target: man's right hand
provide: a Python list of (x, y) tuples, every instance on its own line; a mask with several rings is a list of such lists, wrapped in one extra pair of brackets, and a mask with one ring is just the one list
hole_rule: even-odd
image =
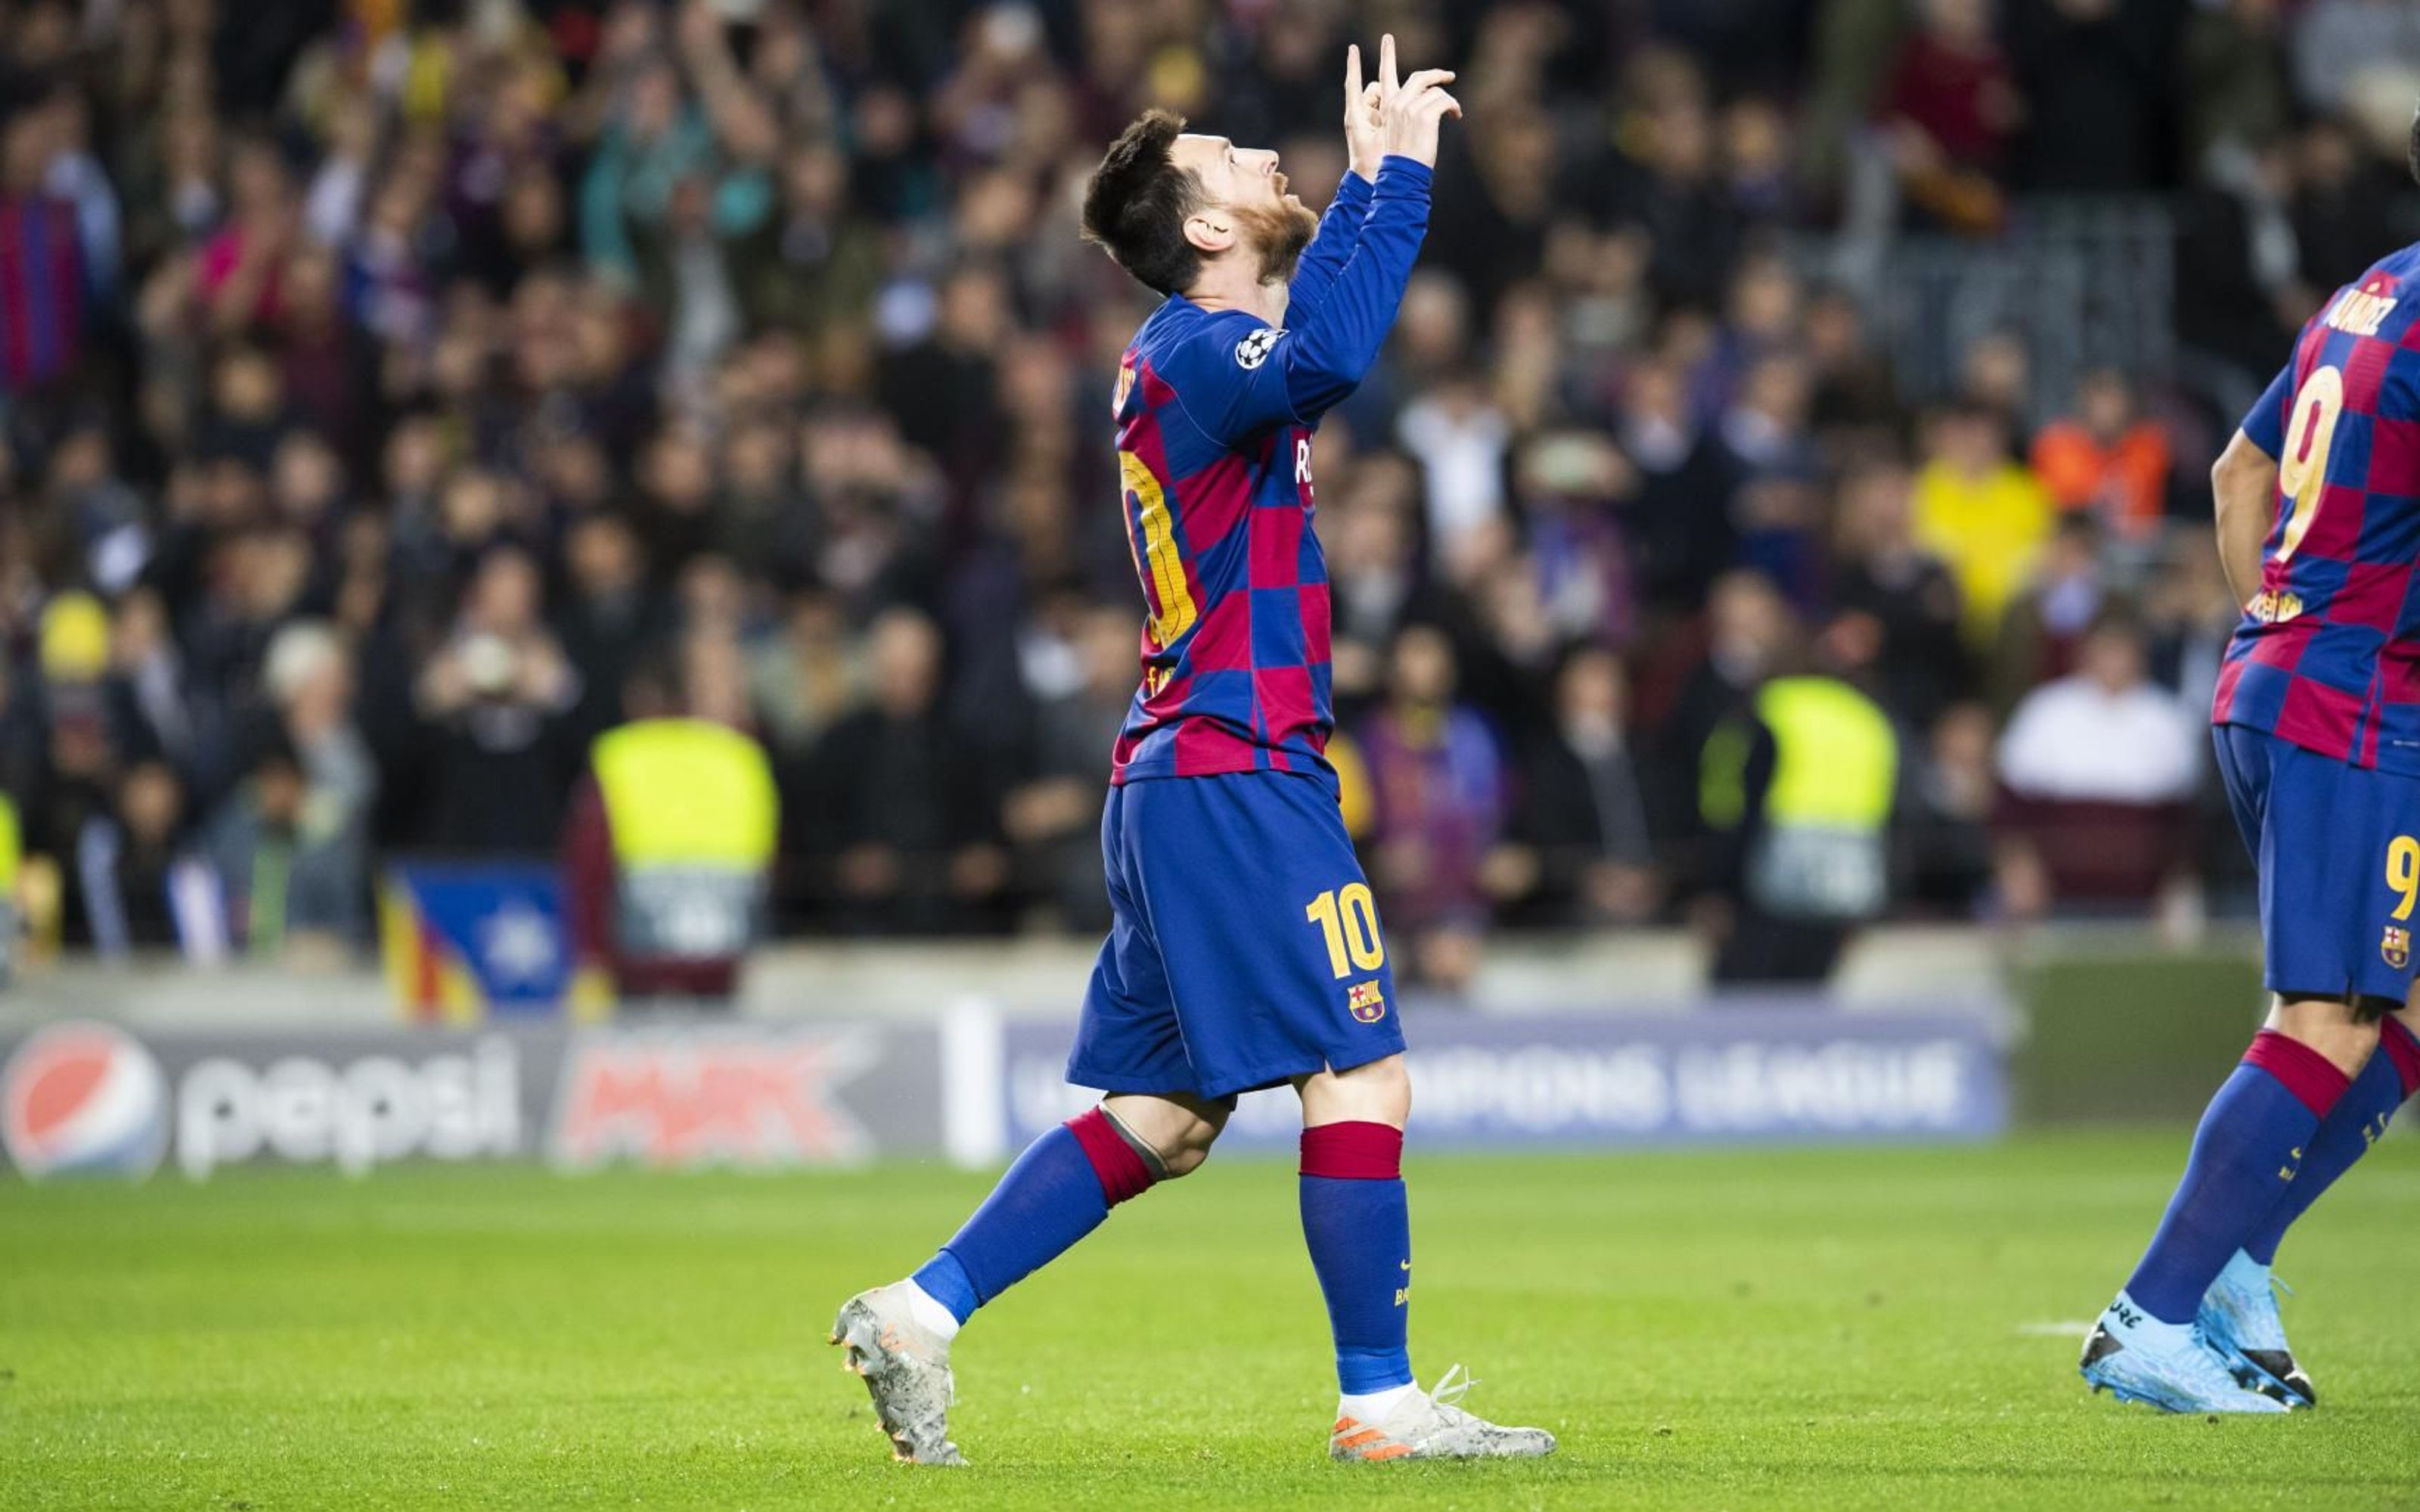
[(1384, 123), (1379, 108), (1380, 85), (1373, 81), (1364, 85), (1361, 59), (1357, 45), (1349, 46), (1345, 80), (1345, 105), (1344, 127), (1350, 173), (1373, 183), (1387, 149)]
[(1462, 106), (1442, 86), (1456, 78), (1451, 70), (1424, 69), (1398, 82), (1394, 38), (1388, 33), (1382, 38), (1378, 84), (1378, 101), (1386, 155), (1405, 156), (1433, 168), (1436, 160), (1440, 125), (1446, 116), (1461, 117)]

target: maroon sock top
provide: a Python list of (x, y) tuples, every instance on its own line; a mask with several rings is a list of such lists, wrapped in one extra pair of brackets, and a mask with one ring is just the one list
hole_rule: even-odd
[(2275, 1030), (2259, 1030), (2242, 1061), (2270, 1072), (2317, 1117), (2324, 1118), (2350, 1085), (2345, 1072), (2316, 1049)]
[(1400, 1163), (1404, 1138), (1402, 1131), (1387, 1124), (1366, 1121), (1348, 1121), (1305, 1128), (1301, 1139), (1301, 1175), (1315, 1177), (1381, 1180), (1401, 1179)]

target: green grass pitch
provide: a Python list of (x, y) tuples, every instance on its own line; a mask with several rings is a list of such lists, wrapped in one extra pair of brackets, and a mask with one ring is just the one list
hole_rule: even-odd
[(2420, 1147), (2392, 1139), (2304, 1224), (2280, 1262), (2301, 1289), (2287, 1316), (2326, 1405), (2287, 1420), (2173, 1419), (2088, 1396), (2072, 1373), (2073, 1335), (2121, 1280), (2182, 1158), (2184, 1131), (2030, 1138), (2000, 1148), (1411, 1161), (1417, 1265), (1412, 1342), (1425, 1380), (1460, 1359), (1483, 1380), (1471, 1407), (1558, 1431), (1563, 1449), (1546, 1463), (1336, 1467), (1323, 1458), (1332, 1391), (1323, 1314), (1296, 1231), (1293, 1176), (1281, 1163), (1233, 1161), (1123, 1210), (1100, 1235), (988, 1310), (961, 1339), (955, 1434), (975, 1464), (960, 1473), (891, 1465), (861, 1390), (821, 1340), (836, 1303), (918, 1262), (985, 1188), (983, 1179), (923, 1166), (779, 1178), (615, 1174), (571, 1180), (512, 1168), (390, 1170), (360, 1182), (318, 1173), (235, 1173), (205, 1187), (0, 1184), (0, 1506), (187, 1508), (229, 1512), (332, 1507), (1582, 1508), (2420, 1507), (2420, 1326), (2412, 1303), (2420, 1223)]

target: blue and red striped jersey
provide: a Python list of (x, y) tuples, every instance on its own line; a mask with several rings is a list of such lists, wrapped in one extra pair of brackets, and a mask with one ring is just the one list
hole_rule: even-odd
[(2264, 547), (2262, 583), (2228, 647), (2213, 700), (2212, 722), (2248, 726), (2360, 766), (2420, 776), (2420, 245), (2397, 253), (2336, 293), (2304, 328), (2291, 361), (2243, 421), (2244, 435), (2280, 463), (2276, 517)]
[(1373, 186), (1348, 174), (1296, 268), (1281, 329), (1244, 311), (1208, 309), (1171, 295), (1146, 320), (1123, 356), (1113, 401), (1125, 525), (1148, 611), (1140, 640), (1141, 682), (1112, 751), (1112, 782), (1260, 770), (1332, 774), (1324, 753), (1332, 727), (1328, 578), (1313, 525), (1311, 439), (1321, 415), (1358, 385), (1389, 328), (1426, 227), (1430, 170), (1411, 159), (1387, 158)]

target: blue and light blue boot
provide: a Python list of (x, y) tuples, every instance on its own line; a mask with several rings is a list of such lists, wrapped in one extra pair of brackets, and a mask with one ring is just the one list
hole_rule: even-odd
[(2195, 1323), (2208, 1342), (2264, 1391), (2284, 1392), (2289, 1406), (2316, 1406), (2316, 1390), (2292, 1355), (2285, 1336), (2276, 1294), (2285, 1285), (2273, 1279), (2269, 1269), (2240, 1249), (2205, 1295)]
[(2102, 1317), (2086, 1344), (2079, 1365), (2080, 1373), (2096, 1393), (2107, 1389), (2122, 1401), (2146, 1403), (2170, 1412), (2284, 1413), (2288, 1408), (2279, 1399), (2241, 1384), (2227, 1359), (2208, 1344), (2194, 1324), (2164, 1322), (2149, 1315), (2122, 1291)]

